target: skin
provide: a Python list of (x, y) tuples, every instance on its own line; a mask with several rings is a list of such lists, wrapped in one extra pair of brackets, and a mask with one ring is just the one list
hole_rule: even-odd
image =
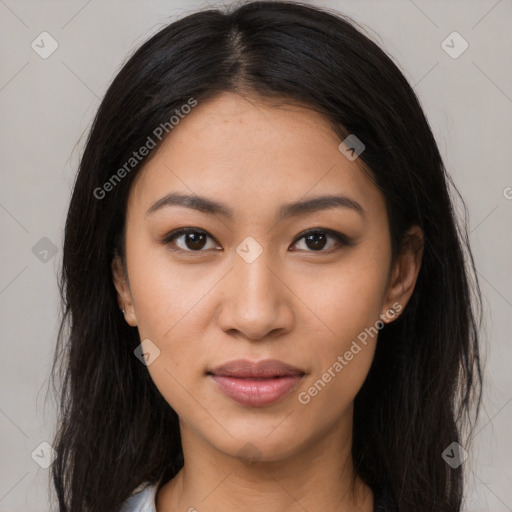
[[(161, 353), (147, 368), (157, 388), (179, 416), (185, 464), (181, 471), (157, 493), (157, 512), (186, 511), (193, 507), (200, 511), (264, 510), (268, 512), (373, 511), (373, 492), (357, 475), (353, 490), (350, 485), (354, 472), (350, 454), (353, 423), (353, 402), (368, 373), (375, 351), (377, 337), (369, 338), (367, 345), (305, 405), (298, 400), (298, 393), (307, 391), (350, 346), (360, 333), (380, 319), (394, 305), (402, 309), (411, 297), (420, 266), (421, 254), (405, 250), (392, 266), (390, 238), (384, 197), (355, 162), (348, 159), (338, 148), (340, 141), (323, 117), (301, 106), (271, 106), (256, 99), (225, 92), (193, 109), (178, 125), (137, 176), (131, 190), (127, 206), (126, 249), (127, 277), (116, 257), (111, 267), (119, 301), (129, 325), (138, 327), (141, 340), (150, 339)], [(306, 372), (297, 389), (280, 401), (265, 407), (242, 406), (224, 395), (204, 372), (238, 357), (256, 361), (274, 357)], [(361, 204), (364, 214), (347, 207), (325, 209), (278, 221), (276, 214), (281, 204), (328, 194), (341, 194)], [(232, 220), (181, 206), (168, 206), (146, 216), (151, 205), (171, 191), (203, 196), (225, 203), (235, 211)], [(342, 245), (329, 235), (318, 247), (296, 236), (310, 228), (332, 229), (349, 237), (353, 245)], [(209, 235), (202, 249), (182, 235), (167, 245), (160, 243), (170, 231), (183, 227), (201, 229)], [(264, 250), (251, 264), (240, 257), (235, 248), (250, 235)], [(410, 230), (421, 237), (418, 227)]]

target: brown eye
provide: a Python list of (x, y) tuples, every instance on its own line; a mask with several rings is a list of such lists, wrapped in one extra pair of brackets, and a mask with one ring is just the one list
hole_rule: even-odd
[(214, 243), (212, 247), (206, 247), (209, 238), (213, 240), (206, 232), (196, 229), (186, 228), (188, 229), (180, 229), (168, 235), (163, 242), (165, 244), (173, 244), (177, 246), (177, 250), (188, 252), (204, 252), (203, 249), (217, 248), (217, 247)]
[[(295, 247), (300, 240), (304, 240), (305, 249), (300, 248), (300, 250), (305, 250), (308, 252), (320, 252), (329, 253), (334, 251), (341, 247), (341, 246), (350, 245), (348, 238), (343, 234), (330, 230), (325, 229), (319, 230), (305, 232), (298, 238), (294, 245)], [(332, 241), (329, 247), (329, 240), (333, 240)], [(326, 246), (328, 246), (326, 250)]]
[(327, 238), (324, 233), (314, 233), (306, 236), (305, 239), (306, 245), (313, 250), (320, 250), (324, 248), (326, 244)]

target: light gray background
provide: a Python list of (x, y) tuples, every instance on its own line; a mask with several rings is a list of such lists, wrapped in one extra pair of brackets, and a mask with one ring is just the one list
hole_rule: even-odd
[[(56, 276), (61, 263), (64, 222), (73, 181), (90, 122), (111, 80), (132, 49), (175, 18), (214, 3), (178, 0), (156, 1), (40, 1), (0, 0), (0, 97), (1, 155), (0, 222), (1, 233), (0, 298), (2, 350), (0, 361), (0, 511), (48, 511), (48, 469), (39, 468), (30, 455), (42, 442), (51, 440), (55, 422), (52, 402), (44, 400), (56, 336), (59, 306)], [(451, 1), (404, 0), (358, 1), (322, 1), (310, 3), (340, 10), (365, 26), (368, 34), (393, 57), (415, 88), (426, 112), (448, 168), (468, 205), (471, 237), (485, 301), (486, 317), (483, 352), (487, 360), (485, 401), (475, 445), (464, 467), (470, 472), (466, 511), (512, 511), (512, 407), (510, 321), (512, 314), (511, 259), (512, 165), (512, 0)], [(48, 59), (42, 59), (30, 46), (43, 30), (49, 32), (60, 46)], [(447, 54), (440, 43), (455, 30), (470, 44), (467, 50), (455, 60)], [(31, 249), (45, 236), (56, 246), (58, 252), (45, 263)]]

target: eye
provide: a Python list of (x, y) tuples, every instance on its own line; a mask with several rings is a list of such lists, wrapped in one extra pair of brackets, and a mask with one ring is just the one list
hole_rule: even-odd
[(207, 238), (214, 239), (204, 231), (196, 228), (181, 228), (170, 233), (170, 234), (161, 242), (166, 245), (177, 240), (177, 251), (188, 252), (205, 252), (201, 249), (214, 249), (218, 246), (207, 247)]
[[(344, 235), (335, 231), (327, 229), (320, 229), (309, 230), (298, 237), (294, 243), (296, 245), (297, 241), (304, 240), (307, 252), (317, 252), (330, 253), (334, 252), (342, 246), (352, 245), (351, 244), (350, 240)], [(334, 242), (324, 251), (325, 247), (329, 245), (328, 242), (329, 239)]]

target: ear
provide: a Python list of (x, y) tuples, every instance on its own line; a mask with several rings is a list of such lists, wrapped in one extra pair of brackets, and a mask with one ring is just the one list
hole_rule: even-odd
[(124, 316), (127, 323), (133, 327), (137, 325), (137, 321), (133, 304), (131, 292), (126, 274), (125, 274), (120, 255), (116, 255), (112, 261), (111, 267), (114, 285), (117, 291), (117, 296), (120, 309), (124, 311)]
[(418, 226), (414, 226), (406, 232), (400, 252), (397, 257), (391, 273), (380, 319), (386, 323), (390, 323), (397, 318), (408, 302), (414, 290), (421, 265), (423, 253), (424, 238), (422, 230)]

